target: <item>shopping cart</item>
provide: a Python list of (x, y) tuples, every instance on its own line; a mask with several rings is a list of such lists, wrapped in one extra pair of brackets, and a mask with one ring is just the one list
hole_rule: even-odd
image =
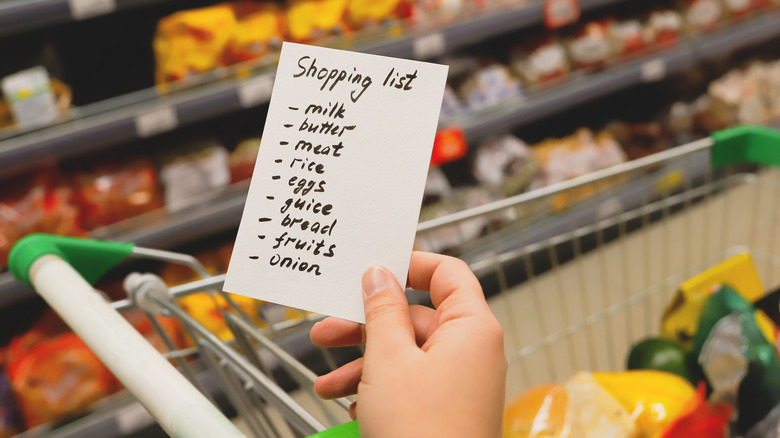
[[(780, 134), (764, 127), (742, 127), (716, 133), (713, 137), (528, 193), (424, 223), (418, 227), (417, 248), (445, 250), (467, 261), (482, 282), (490, 305), (504, 327), (509, 368), (507, 398), (513, 398), (530, 386), (561, 380), (581, 369), (606, 371), (622, 369), (626, 351), (639, 338), (656, 333), (661, 310), (681, 281), (737, 252), (749, 251), (760, 265), (764, 285), (775, 285), (780, 273), (780, 259), (775, 254), (775, 225), (780, 209), (780, 172), (764, 166), (780, 166)], [(17, 278), (33, 286), (113, 372), (171, 436), (243, 437), (245, 435), (213, 405), (209, 391), (200, 392), (199, 363), (215, 375), (247, 432), (256, 436), (358, 436), (355, 422), (325, 430), (345, 420), (350, 400), (321, 401), (312, 392), (315, 374), (282, 348), (279, 341), (285, 333), (305, 333), (320, 316), (302, 313), (299, 319), (276, 323), (260, 330), (228, 296), (219, 292), (225, 276), (210, 276), (194, 257), (119, 243), (34, 235), (21, 240), (12, 251), (10, 265)], [(152, 274), (131, 274), (124, 280), (129, 299), (110, 303), (90, 285), (104, 272), (128, 257), (157, 259), (187, 265), (204, 278), (172, 289)], [(202, 291), (221, 296), (230, 306), (221, 314), (234, 337), (225, 343), (179, 308), (175, 298)], [(146, 314), (171, 352), (161, 355), (116, 312), (138, 307)], [(154, 315), (176, 316), (196, 347), (180, 350), (156, 322)], [(284, 369), (315, 404), (303, 409), (300, 399), (281, 389), (268, 370), (276, 366)], [(323, 349), (323, 360), (335, 367), (334, 359)]]

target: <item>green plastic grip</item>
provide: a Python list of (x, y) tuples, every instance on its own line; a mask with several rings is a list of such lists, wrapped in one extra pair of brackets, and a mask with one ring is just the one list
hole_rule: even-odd
[(309, 438), (359, 438), (358, 426), (356, 421), (352, 421), (330, 429), (315, 434), (310, 436)]
[(43, 255), (56, 255), (65, 260), (91, 284), (95, 283), (103, 274), (129, 256), (135, 247), (133, 243), (116, 242), (60, 236), (45, 234), (30, 234), (19, 240), (12, 248), (9, 257), (9, 267), (14, 276), (20, 281), (32, 287), (29, 277), (31, 265)]
[(714, 142), (711, 152), (711, 166), (716, 169), (735, 164), (750, 163), (780, 167), (780, 132), (764, 126), (745, 125), (714, 132), (711, 136)]

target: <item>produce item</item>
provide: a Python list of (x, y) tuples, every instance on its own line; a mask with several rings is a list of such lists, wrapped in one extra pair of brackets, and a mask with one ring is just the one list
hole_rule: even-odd
[[(754, 301), (763, 296), (763, 289), (751, 256), (747, 252), (733, 257), (684, 282), (666, 308), (663, 314), (661, 326), (661, 337), (675, 342), (689, 350), (693, 345), (693, 340), (696, 335), (702, 313), (702, 308), (713, 292), (719, 289), (721, 284), (728, 283), (749, 301)], [(772, 325), (766, 316), (759, 318), (769, 339), (776, 339), (776, 335), (772, 334)]]
[(245, 0), (231, 3), (237, 22), (226, 43), (222, 57), (222, 64), (228, 65), (260, 58), (270, 51), (279, 49), (285, 34), (285, 14), (281, 7), (275, 3), (249, 1)]
[(548, 35), (543, 37), (530, 40), (514, 47), (511, 52), (511, 66), (526, 86), (546, 85), (558, 82), (566, 78), (570, 72), (570, 68), (565, 47), (554, 36)]
[(0, 268), (5, 267), (10, 249), (17, 240), (30, 233), (41, 232), (62, 235), (83, 236), (84, 232), (79, 222), (79, 213), (73, 202), (72, 190), (62, 183), (56, 171), (50, 170), (5, 181), (0, 196)]
[(562, 385), (543, 385), (528, 390), (506, 408), (504, 417), (503, 434), (504, 438), (532, 438), (563, 437), (569, 421), (567, 415), (569, 402), (566, 390)]
[(510, 196), (524, 192), (533, 180), (539, 167), (534, 154), (523, 141), (511, 135), (507, 135), (497, 139), (487, 141), (480, 145), (477, 151), (473, 167), (473, 174), (479, 183), (489, 187), (497, 193), (504, 196)]
[(43, 423), (59, 419), (83, 410), (96, 401), (115, 391), (119, 385), (115, 379), (100, 361), (75, 334), (66, 333), (40, 343), (18, 356), (8, 364), (7, 373), (27, 427), (33, 427)]
[(508, 405), (504, 418), (504, 438), (576, 438), (580, 437), (641, 438), (726, 438), (731, 409), (727, 404), (706, 403), (704, 386), (700, 386), (697, 391), (687, 380), (673, 374), (659, 371), (630, 371), (611, 373), (595, 373), (579, 372), (564, 384), (543, 386), (532, 388)]
[(292, 41), (302, 43), (336, 35), (343, 35), (351, 32), (351, 28), (347, 23), (347, 10), (349, 2), (345, 0), (289, 0), (287, 6), (287, 16), (288, 34)]
[(692, 402), (697, 400), (696, 393), (693, 386), (686, 380), (674, 374), (658, 371), (639, 370), (633, 371), (610, 373), (592, 373), (593, 379), (608, 393), (617, 400), (634, 421), (638, 437), (654, 437), (659, 435), (673, 422), (692, 408)]
[[(177, 300), (182, 309), (217, 336), (223, 340), (229, 340), (233, 339), (233, 334), (226, 324), (222, 312), (231, 311), (231, 306), (223, 296), (215, 293), (199, 292), (184, 297)], [(255, 324), (261, 327), (266, 325), (260, 318), (258, 307), (262, 302), (244, 296), (232, 294), (227, 294), (234, 304), (250, 317)], [(188, 337), (187, 342), (191, 342)]]
[(172, 211), (177, 211), (190, 206), (197, 202), (206, 194), (220, 190), (228, 186), (231, 180), (228, 152), (218, 141), (206, 139), (188, 144), (183, 148), (163, 159), (163, 164), (160, 176), (165, 188), (165, 206)]
[(181, 80), (193, 75), (209, 71), (221, 65), (224, 49), (238, 23), (232, 7), (228, 4), (219, 4), (214, 6), (177, 12), (159, 21), (153, 44), (156, 61), (155, 81), (159, 84)]
[(712, 391), (711, 399), (727, 401), (736, 407), (737, 417), (735, 424), (736, 433), (745, 434), (769, 415), (772, 409), (780, 403), (780, 363), (773, 342), (768, 339), (759, 326), (755, 308), (739, 293), (730, 286), (724, 285), (717, 290), (705, 303), (702, 309), (697, 331), (693, 341), (692, 353), (696, 356)]
[(81, 221), (84, 228), (90, 230), (115, 223), (162, 207), (163, 202), (155, 167), (149, 159), (135, 158), (122, 162), (104, 163), (73, 173), (72, 180), (75, 201), (81, 212)]
[(252, 138), (240, 142), (234, 150), (229, 155), (230, 182), (231, 184), (251, 178), (259, 150), (261, 138)]
[(632, 347), (628, 359), (627, 370), (650, 370), (663, 371), (677, 375), (694, 384), (697, 383), (690, 356), (684, 348), (675, 342), (659, 338), (648, 338), (638, 343)]

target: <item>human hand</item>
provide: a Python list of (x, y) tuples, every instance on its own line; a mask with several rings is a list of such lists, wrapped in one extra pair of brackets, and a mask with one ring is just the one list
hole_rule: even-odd
[(366, 325), (329, 317), (311, 327), (311, 339), (316, 345), (327, 348), (366, 344), (365, 355), (319, 378), (314, 389), (322, 398), (334, 398), (357, 394), (358, 402), (350, 408), (351, 418), (358, 418), (361, 436), (370, 438), (385, 437), (501, 437), (507, 364), (504, 349), (502, 329), (486, 303), (480, 284), (465, 263), (455, 258), (425, 252), (413, 252), (408, 275), (408, 286), (421, 291), (430, 291), (435, 310), (424, 306), (409, 306), (403, 290), (390, 272), (380, 267), (371, 268), (364, 273), (362, 280)]

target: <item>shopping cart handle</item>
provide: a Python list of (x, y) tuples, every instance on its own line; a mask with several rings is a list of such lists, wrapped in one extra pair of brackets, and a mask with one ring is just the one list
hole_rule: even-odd
[(116, 242), (43, 234), (30, 234), (19, 240), (12, 248), (9, 257), (9, 268), (15, 277), (30, 287), (29, 271), (34, 262), (44, 255), (56, 255), (66, 261), (90, 283), (94, 284), (104, 273), (118, 264), (132, 253), (135, 245), (132, 243)]
[(780, 167), (780, 132), (764, 126), (745, 125), (714, 132), (711, 136), (714, 143), (711, 151), (711, 165), (715, 169), (734, 164), (750, 163)]
[(330, 429), (312, 435), (307, 438), (359, 438), (358, 426), (356, 421), (352, 421)]

